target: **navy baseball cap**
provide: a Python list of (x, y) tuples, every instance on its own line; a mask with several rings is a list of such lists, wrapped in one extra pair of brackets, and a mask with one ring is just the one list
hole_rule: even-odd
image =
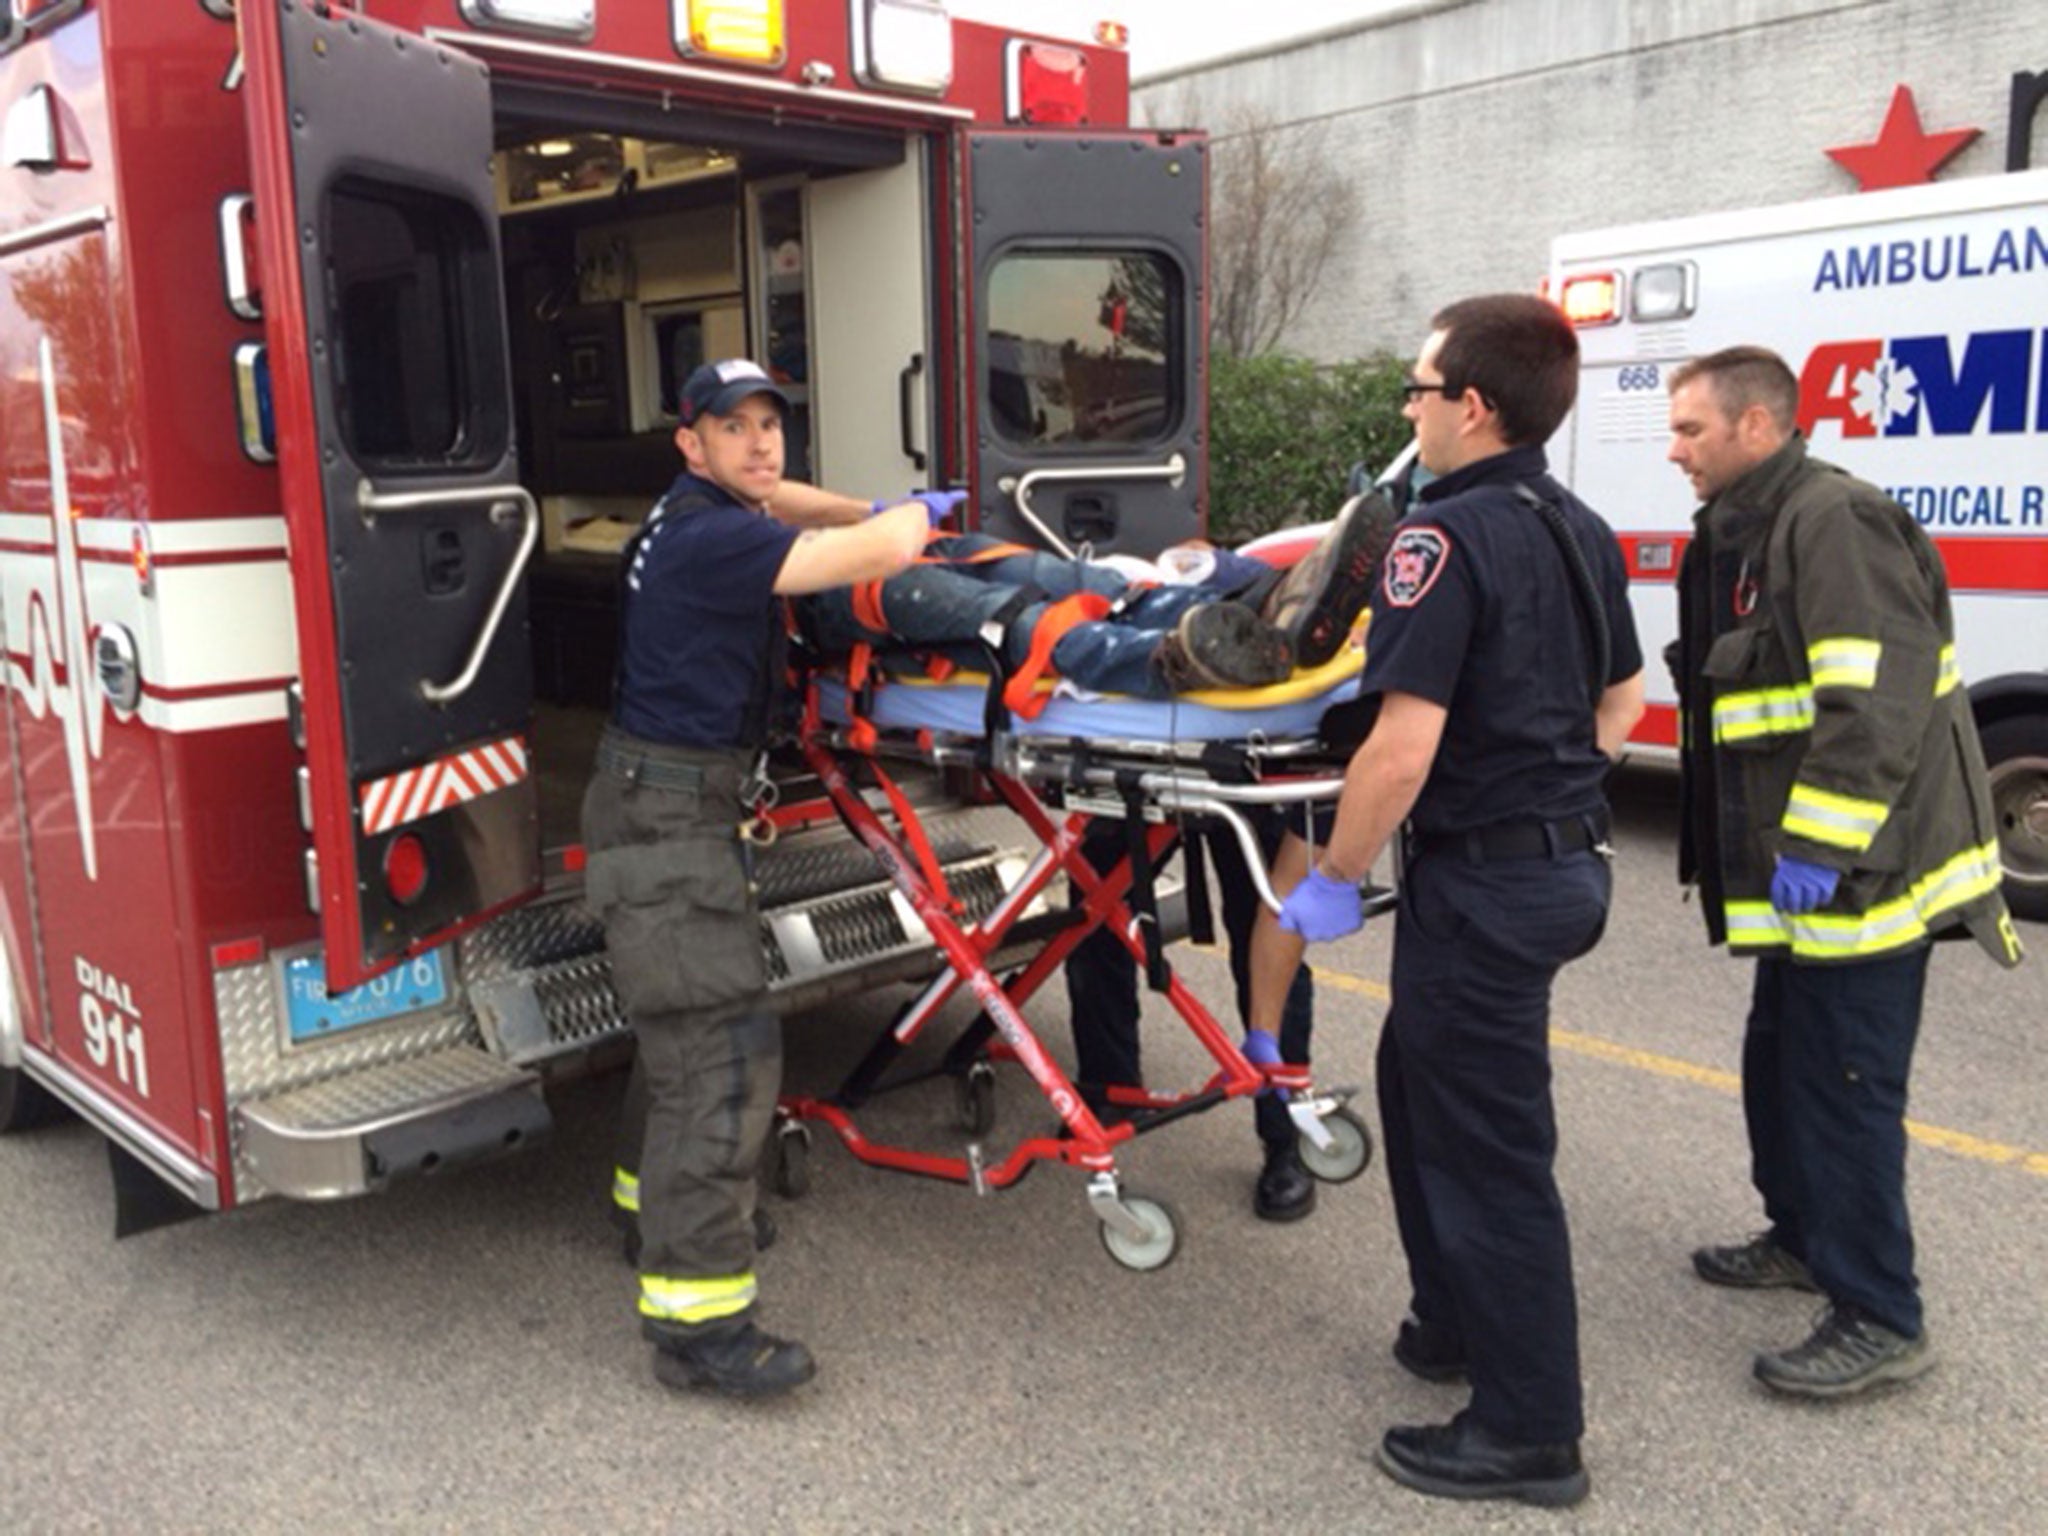
[(757, 394), (765, 394), (774, 398), (786, 412), (790, 402), (781, 390), (757, 364), (745, 359), (730, 359), (700, 366), (689, 375), (681, 391), (678, 410), (681, 424), (690, 426), (701, 415), (723, 416), (730, 413), (742, 400)]

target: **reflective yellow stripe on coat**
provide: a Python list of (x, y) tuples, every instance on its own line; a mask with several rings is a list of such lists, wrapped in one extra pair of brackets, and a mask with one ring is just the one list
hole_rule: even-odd
[(612, 1197), (615, 1205), (619, 1209), (637, 1216), (640, 1210), (640, 1182), (637, 1175), (622, 1167), (615, 1167)]
[(1713, 702), (1712, 727), (1715, 743), (1727, 743), (1810, 730), (1816, 720), (1813, 694), (1810, 686), (1802, 685), (1729, 694)]
[(1794, 785), (1780, 826), (1788, 834), (1853, 852), (1867, 851), (1890, 812), (1884, 802), (1860, 799), (1828, 792), (1798, 781)]
[(1858, 914), (1817, 913), (1797, 916), (1779, 912), (1766, 901), (1729, 901), (1725, 910), (1730, 950), (1755, 950), (1788, 945), (1795, 956), (1817, 959), (1849, 959), (1886, 953), (1927, 937), (1930, 923), (1943, 914), (1998, 889), (2002, 876), (1996, 842), (1967, 850), (1915, 882), (1908, 893)]
[(638, 1311), (645, 1317), (686, 1324), (699, 1324), (732, 1316), (748, 1309), (758, 1297), (756, 1275), (750, 1271), (734, 1276), (699, 1278), (673, 1278), (642, 1274)]
[(1870, 639), (1838, 636), (1817, 640), (1808, 647), (1807, 656), (1810, 681), (1814, 688), (1831, 687), (1874, 688), (1882, 652), (1881, 642)]

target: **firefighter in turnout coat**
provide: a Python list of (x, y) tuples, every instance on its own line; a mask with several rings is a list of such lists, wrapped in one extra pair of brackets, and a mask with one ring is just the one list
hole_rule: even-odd
[(1964, 929), (2004, 965), (2018, 964), (2021, 949), (2000, 895), (2001, 870), (1984, 763), (1957, 662), (1948, 589), (1939, 555), (1912, 517), (1877, 489), (1809, 456), (1796, 427), (1798, 385), (1783, 360), (1762, 348), (1738, 347), (1686, 364), (1671, 379), (1671, 455), (1703, 500), (1679, 576), (1680, 636), (1671, 658), (1681, 700), (1684, 822), (1680, 879), (1698, 883), (1711, 941), (1759, 962), (1744, 1048), (1743, 1085), (1755, 1180), (1770, 1228), (1746, 1244), (1699, 1249), (1694, 1268), (1707, 1282), (1742, 1287), (1792, 1286), (1823, 1292), (1829, 1304), (1806, 1342), (1756, 1357), (1755, 1375), (1776, 1390), (1826, 1398), (1917, 1375), (1930, 1364), (1904, 1192), (1904, 1107), (1932, 937)]

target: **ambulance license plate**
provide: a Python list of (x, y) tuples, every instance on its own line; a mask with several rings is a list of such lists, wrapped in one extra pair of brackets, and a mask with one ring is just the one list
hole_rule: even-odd
[(326, 995), (322, 958), (317, 952), (287, 958), (283, 972), (290, 1040), (294, 1044), (305, 1043), (442, 1005), (447, 1001), (448, 991), (441, 951), (436, 950), (409, 960), (398, 967), (335, 997)]

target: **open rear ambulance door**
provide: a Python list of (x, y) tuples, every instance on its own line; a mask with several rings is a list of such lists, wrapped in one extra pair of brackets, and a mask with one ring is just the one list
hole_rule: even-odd
[(963, 194), (971, 358), (964, 382), (978, 508), (983, 530), (1056, 550), (1148, 554), (1201, 533), (1206, 521), (1206, 141), (1201, 135), (1122, 132), (1052, 135), (1043, 130), (967, 131)]
[(528, 763), (531, 680), (522, 574), (538, 533), (537, 507), (518, 482), (493, 178), (490, 86), (484, 66), (458, 51), (381, 25), (356, 12), (286, 0), (247, 0), (239, 7), (256, 226), (283, 502), (292, 556), (314, 869), (329, 989), (340, 992), (536, 891), (541, 881), (536, 788)]

